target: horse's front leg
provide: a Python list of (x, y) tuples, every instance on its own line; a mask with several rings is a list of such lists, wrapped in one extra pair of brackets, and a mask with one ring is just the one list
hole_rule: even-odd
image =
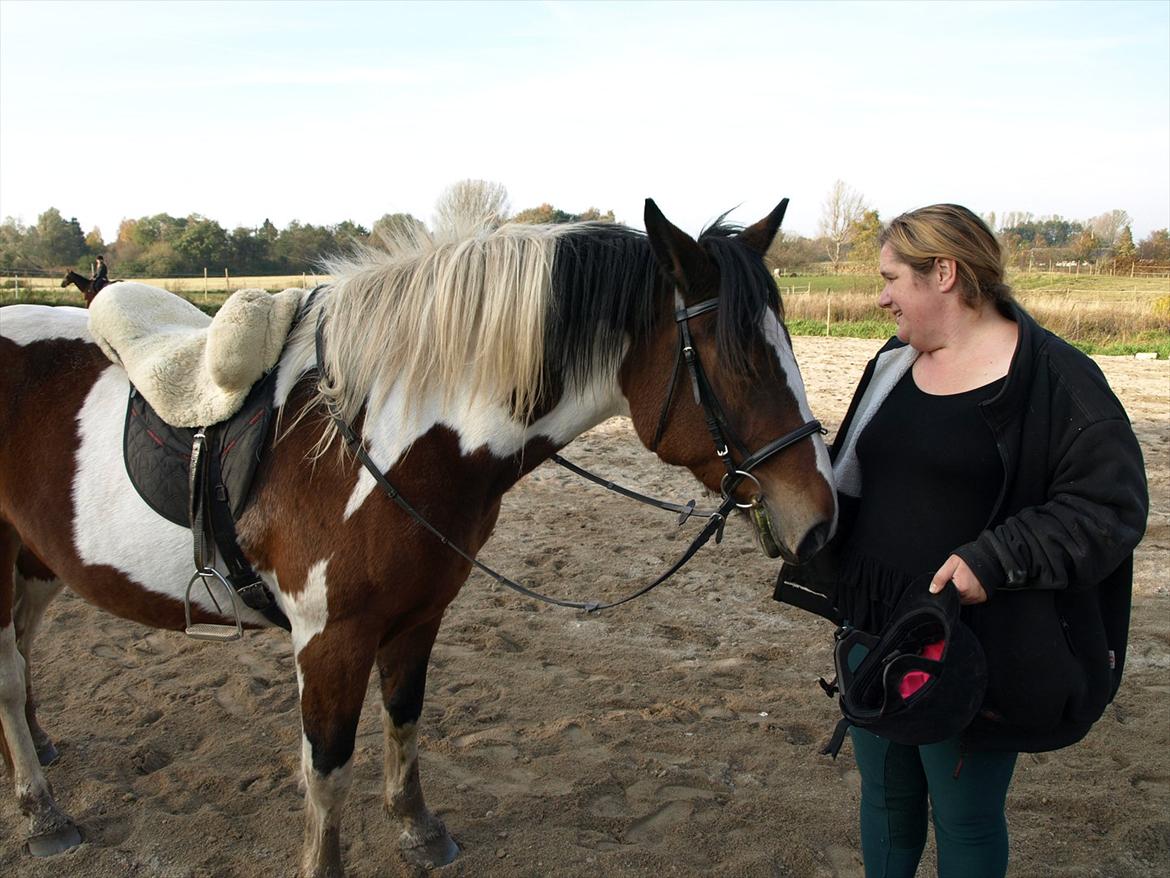
[[(351, 782), (355, 735), (377, 645), (377, 636), (358, 621), (329, 622), (296, 650), (302, 724), (302, 768), (306, 797), (305, 830), (301, 869), (301, 878), (341, 878), (344, 874), (341, 856), (340, 835), (341, 815)], [(294, 619), (294, 644), (303, 635)]]
[(404, 857), (414, 865), (437, 867), (451, 862), (460, 853), (442, 821), (426, 807), (420, 781), (417, 754), (417, 727), (424, 699), (428, 661), (442, 615), (384, 642), (379, 649), (377, 659), (381, 681), (384, 742), (385, 808), (402, 826), (400, 844)]

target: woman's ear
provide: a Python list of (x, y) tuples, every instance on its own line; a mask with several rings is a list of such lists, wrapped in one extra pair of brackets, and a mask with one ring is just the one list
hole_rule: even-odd
[(936, 257), (933, 271), (938, 287), (941, 292), (949, 292), (953, 290), (955, 286), (957, 277), (957, 271), (956, 262), (953, 258), (940, 257)]

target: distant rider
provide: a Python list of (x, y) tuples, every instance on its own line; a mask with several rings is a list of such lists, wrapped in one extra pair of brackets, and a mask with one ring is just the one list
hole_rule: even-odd
[(109, 283), (107, 266), (103, 255), (97, 255), (90, 283), (91, 293), (95, 294)]

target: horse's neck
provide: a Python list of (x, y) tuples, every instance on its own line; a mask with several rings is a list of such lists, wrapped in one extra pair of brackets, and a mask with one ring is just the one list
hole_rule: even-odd
[[(388, 471), (412, 445), (436, 427), (446, 428), (458, 437), (460, 453), (466, 456), (483, 449), (502, 462), (527, 454), (537, 444), (548, 450), (541, 460), (592, 427), (614, 415), (628, 414), (628, 407), (616, 373), (599, 377), (583, 390), (564, 390), (555, 404), (527, 426), (513, 418), (506, 405), (475, 395), (470, 382), (446, 395), (437, 390), (418, 399), (407, 400), (397, 385), (384, 392), (378, 387), (370, 394), (361, 431), (377, 464)], [(285, 348), (280, 361), (276, 390), (276, 405), (290, 409), (284, 415), (289, 422), (306, 400), (292, 393), (298, 381), (317, 365), (310, 335), (301, 334)]]
[[(424, 443), (432, 432), (448, 431), (458, 439), (457, 454), (466, 459), (476, 454), (477, 464), (497, 470), (493, 473), (481, 472), (492, 493), (502, 494), (519, 478), (582, 433), (613, 415), (629, 414), (616, 372), (596, 379), (588, 388), (562, 392), (557, 402), (528, 426), (513, 419), (506, 405), (473, 394), (470, 382), (445, 396), (439, 390), (408, 401), (397, 386), (384, 393), (378, 387), (370, 395), (360, 429), (371, 459), (386, 474), (418, 443)], [(309, 399), (312, 392), (299, 381), (317, 366), (311, 331), (297, 332), (284, 349), (278, 368), (275, 402), (283, 411), (282, 423), (291, 424)], [(373, 480), (361, 478), (346, 506), (351, 513), (374, 487)], [(321, 431), (322, 419), (310, 417), (299, 420), (297, 430)]]
[(416, 441), (437, 427), (446, 428), (458, 437), (460, 453), (465, 457), (484, 449), (505, 468), (522, 456), (528, 469), (606, 418), (625, 412), (625, 403), (615, 376), (596, 382), (582, 392), (564, 391), (557, 402), (532, 423), (527, 425), (515, 419), (506, 405), (475, 396), (469, 385), (446, 397), (437, 392), (422, 400), (407, 401), (392, 388), (383, 401), (368, 410), (363, 429), (364, 437), (374, 446), (380, 446), (382, 454), (378, 462), (391, 465)]

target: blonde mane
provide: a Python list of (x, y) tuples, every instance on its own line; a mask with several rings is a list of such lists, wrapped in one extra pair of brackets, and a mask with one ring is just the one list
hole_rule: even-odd
[(377, 407), (394, 388), (409, 407), (436, 390), (446, 406), (458, 391), (470, 391), (469, 399), (505, 405), (519, 419), (531, 414), (545, 383), (545, 340), (556, 239), (572, 226), (506, 225), (494, 230), (466, 231), (440, 237), (416, 232), (386, 241), (385, 251), (367, 247), (327, 265), (335, 280), (314, 310), (324, 312), (324, 378), (311, 405), (323, 402), (346, 422), (354, 421), (367, 401)]

